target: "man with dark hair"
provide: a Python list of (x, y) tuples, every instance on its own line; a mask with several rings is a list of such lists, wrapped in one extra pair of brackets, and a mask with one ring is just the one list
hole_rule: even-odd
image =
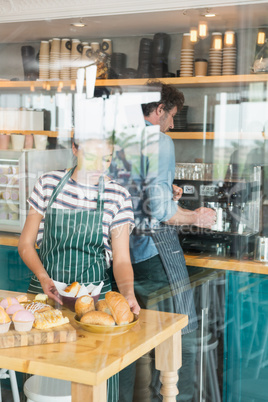
[[(194, 211), (186, 210), (178, 206), (177, 202), (182, 193), (182, 189), (173, 185), (175, 170), (175, 152), (172, 138), (164, 133), (174, 127), (173, 119), (177, 112), (183, 107), (184, 95), (174, 87), (156, 82), (149, 82), (150, 89), (162, 92), (160, 101), (142, 105), (146, 126), (159, 126), (160, 132), (154, 127), (150, 128), (158, 133), (154, 137), (150, 133), (142, 143), (147, 145), (141, 147), (141, 155), (140, 170), (137, 176), (131, 178), (138, 188), (135, 192), (136, 197), (132, 195), (136, 228), (130, 238), (130, 249), (133, 268), (135, 293), (141, 308), (177, 313), (187, 314), (189, 318), (189, 323), (182, 333), (187, 335), (182, 336), (182, 351), (183, 361), (179, 384), (180, 393), (177, 401), (192, 401), (194, 389), (190, 379), (194, 379), (195, 359), (195, 353), (187, 354), (187, 343), (192, 349), (195, 339), (194, 333), (197, 327), (197, 321), (191, 287), (183, 254), (176, 229), (176, 225), (191, 225), (210, 228), (215, 222), (216, 216), (213, 210), (206, 208), (200, 208)], [(139, 386), (137, 379), (134, 392), (135, 365), (131, 365), (120, 373), (120, 402), (131, 402), (134, 394), (134, 401), (161, 401), (159, 371), (154, 369), (154, 361), (149, 361), (153, 356), (152, 352), (145, 360), (151, 365), (150, 370), (145, 369), (144, 374), (139, 373), (141, 369), (137, 368), (137, 377), (143, 377), (142, 395), (137, 395)], [(143, 387), (146, 380), (148, 387)], [(137, 194), (140, 199), (137, 203)], [(143, 363), (140, 367), (146, 367)], [(150, 147), (148, 152), (148, 143)]]

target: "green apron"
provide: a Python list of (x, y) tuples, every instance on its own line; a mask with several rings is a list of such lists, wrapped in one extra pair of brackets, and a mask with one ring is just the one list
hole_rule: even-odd
[[(63, 177), (54, 190), (49, 201), (45, 217), (43, 238), (40, 248), (40, 258), (47, 272), (52, 279), (69, 284), (76, 281), (86, 286), (90, 283), (97, 285), (102, 281), (104, 282), (101, 294), (100, 299), (104, 298), (106, 293), (111, 290), (111, 284), (105, 254), (102, 223), (104, 200), (103, 194), (104, 190), (104, 178), (100, 177), (96, 210), (80, 209), (67, 209), (51, 208), (52, 205), (73, 173), (75, 166)], [(112, 377), (108, 380), (107, 399), (110, 402), (116, 402), (118, 399), (118, 375)], [(35, 294), (44, 292), (43, 291), (39, 281), (35, 275), (32, 276), (28, 291)]]

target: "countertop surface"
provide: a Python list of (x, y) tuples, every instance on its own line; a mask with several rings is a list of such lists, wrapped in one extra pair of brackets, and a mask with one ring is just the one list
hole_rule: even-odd
[[(9, 349), (0, 349), (1, 366), (22, 372), (52, 377), (89, 385), (98, 385), (119, 371), (144, 354), (167, 340), (187, 325), (189, 318), (185, 315), (146, 310), (141, 310), (137, 324), (124, 334), (114, 335), (96, 334), (82, 330), (75, 321), (73, 312), (62, 307), (63, 314), (69, 317), (70, 323), (77, 331), (77, 340), (72, 342), (8, 348)], [(15, 296), (19, 293), (0, 290), (0, 297)], [(29, 295), (30, 300), (34, 295)]]
[[(195, 255), (185, 254), (185, 258), (187, 266), (193, 266), (207, 268), (227, 270), (242, 272), (254, 273), (261, 274), (268, 274), (268, 263), (261, 262), (249, 260), (239, 260), (233, 259), (226, 257), (221, 257), (202, 254)], [(19, 234), (0, 232), (0, 246), (10, 246), (17, 247), (19, 239)]]

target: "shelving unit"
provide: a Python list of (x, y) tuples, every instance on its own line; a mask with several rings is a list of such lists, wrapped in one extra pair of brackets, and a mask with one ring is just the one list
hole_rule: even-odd
[[(196, 77), (159, 78), (158, 80), (166, 84), (177, 86), (181, 88), (192, 87), (219, 87), (228, 85), (235, 86), (247, 85), (251, 83), (259, 83), (263, 82), (268, 84), (268, 74), (250, 74), (248, 75), (214, 76)], [(12, 81), (4, 80), (0, 82), (0, 89), (17, 90), (28, 91), (32, 92), (39, 91), (51, 91), (55, 92), (70, 91), (75, 91), (76, 85), (76, 80), (64, 81), (56, 81), (52, 80), (42, 81)], [(148, 79), (105, 79), (107, 80), (96, 79), (96, 87), (137, 87), (146, 85)], [(215, 140), (215, 132), (169, 132), (168, 135), (173, 139), (211, 140)], [(263, 132), (260, 137), (260, 133), (225, 133), (224, 139), (247, 139), (251, 138), (255, 139), (267, 139), (267, 135)], [(33, 131), (27, 130), (1, 130), (1, 133), (7, 134), (16, 133), (27, 135), (32, 134)], [(50, 137), (59, 137), (59, 131), (35, 131), (34, 134), (46, 135)], [(60, 131), (60, 137), (73, 137), (73, 131)]]
[[(226, 84), (237, 85), (246, 84), (256, 82), (268, 82), (268, 74), (250, 74), (248, 75), (210, 76), (198, 77), (185, 77), (163, 78), (159, 78), (158, 80), (164, 83), (182, 87), (197, 86), (226, 86)], [(55, 89), (66, 89), (75, 90), (76, 84), (76, 80), (64, 81), (56, 81), (52, 80), (42, 81), (14, 81), (2, 80), (0, 83), (0, 88), (20, 89), (28, 89), (33, 92), (36, 89), (50, 90)], [(147, 83), (148, 79), (96, 79), (96, 86), (100, 87), (103, 86), (113, 87), (120, 86), (142, 86)]]
[(46, 135), (49, 137), (58, 137), (60, 133), (61, 138), (62, 137), (73, 137), (73, 131), (66, 131), (62, 130), (58, 131), (54, 131), (36, 130), (1, 130), (1, 134), (6, 134), (8, 135), (13, 134), (32, 135), (30, 134), (39, 135)]

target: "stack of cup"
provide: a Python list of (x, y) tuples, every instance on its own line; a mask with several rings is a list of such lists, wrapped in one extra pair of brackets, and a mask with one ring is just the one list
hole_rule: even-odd
[(109, 56), (111, 56), (113, 52), (112, 45), (112, 40), (110, 39), (104, 39), (102, 40), (101, 49), (102, 51)]
[(180, 76), (182, 77), (186, 77), (193, 76), (194, 66), (194, 44), (190, 39), (190, 33), (184, 33), (183, 35), (181, 52), (180, 71)]
[(49, 78), (49, 41), (41, 41), (40, 45), (39, 58), (39, 79), (43, 79), (45, 80)]
[(73, 80), (77, 79), (77, 71), (81, 64), (82, 45), (78, 39), (72, 39), (71, 52), (71, 80)]
[(83, 47), (82, 54), (81, 65), (82, 67), (86, 67), (90, 65), (93, 62), (89, 59), (92, 59), (92, 49), (90, 45), (84, 45)]
[(223, 58), (223, 69), (222, 74), (225, 75), (234, 75), (236, 72), (236, 66), (237, 52), (235, 38), (235, 32), (233, 31), (226, 31), (224, 35), (224, 39)]
[(60, 79), (65, 80), (70, 80), (70, 72), (71, 52), (71, 41), (68, 39), (63, 39), (61, 40), (60, 57), (60, 62), (61, 66), (60, 73)]
[(50, 71), (49, 75), (50, 79), (59, 79), (60, 73), (60, 56), (61, 40), (58, 38), (53, 38), (51, 43), (50, 54)]
[(217, 76), (221, 75), (222, 69), (222, 33), (218, 32), (213, 32), (215, 33), (212, 33), (211, 43), (211, 47), (209, 53), (209, 75), (213, 76)]

